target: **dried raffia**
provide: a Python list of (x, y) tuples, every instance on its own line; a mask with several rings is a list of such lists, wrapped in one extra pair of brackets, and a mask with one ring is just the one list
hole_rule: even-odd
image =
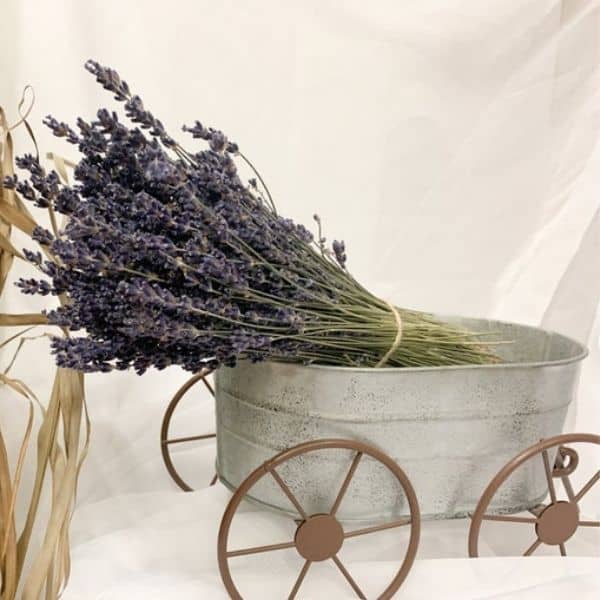
[[(34, 402), (33, 404), (30, 390), (25, 386), (13, 380), (8, 384), (29, 401), (29, 408), (27, 422), (25, 432), (18, 455), (11, 491), (10, 500), (7, 506), (6, 516), (13, 518), (16, 504), (17, 494), (21, 478), (22, 470), (25, 459), (25, 455), (29, 442), (33, 426), (34, 414)], [(4, 560), (7, 552), (9, 543), (13, 533), (8, 530), (4, 532), (4, 536), (1, 541), (0, 552), (0, 560)], [(6, 376), (2, 375), (3, 380), (9, 380)]]
[(39, 325), (47, 324), (47, 318), (43, 315), (39, 313), (15, 314), (4, 314), (0, 314), (0, 326), (16, 326)]
[[(11, 207), (15, 206), (15, 194), (12, 190), (6, 189), (3, 185), (4, 176), (9, 176), (14, 174), (14, 170), (13, 163), (14, 157), (12, 137), (6, 119), (5, 112), (0, 105), (0, 130), (1, 134), (0, 141), (0, 206), (5, 207)], [(0, 295), (4, 288), (5, 282), (11, 267), (14, 255), (12, 251), (7, 251), (4, 246), (0, 250)], [(9, 240), (11, 229), (10, 223), (0, 216), (0, 233), (3, 239)]]
[[(0, 427), (0, 539), (2, 543), (2, 553), (0, 557), (1, 596), (3, 600), (15, 597), (18, 579), (17, 567), (16, 534), (14, 516), (14, 507), (11, 512), (12, 497), (14, 490), (13, 483), (11, 479), (8, 453)], [(13, 143), (4, 111), (0, 106), (0, 206), (15, 206), (15, 193), (4, 188), (2, 183), (4, 176), (13, 174)], [(0, 250), (0, 295), (2, 292), (9, 272), (13, 263), (14, 253), (3, 244)], [(3, 239), (8, 240), (11, 232), (11, 224), (0, 216), (0, 233)]]
[(17, 565), (16, 538), (14, 516), (14, 512), (10, 514), (10, 507), (12, 492), (12, 484), (8, 456), (4, 439), (0, 430), (0, 501), (1, 505), (0, 534), (6, 548), (2, 556), (0, 572), (2, 579), (2, 598), (11, 598), (15, 597), (17, 583), (18, 579), (17, 572)]
[[(69, 541), (69, 526), (75, 503), (77, 480), (89, 445), (90, 425), (85, 402), (83, 373), (67, 369), (57, 369), (48, 405), (44, 406), (24, 382), (8, 375), (25, 343), (38, 339), (47, 334), (25, 337), (35, 327), (47, 324), (47, 318), (42, 313), (12, 314), (1, 313), (0, 327), (26, 327), (0, 343), (0, 350), (15, 342), (17, 346), (8, 364), (0, 374), (0, 384), (29, 401), (28, 417), (12, 475), (8, 451), (0, 428), (0, 600), (12, 600), (18, 596), (26, 600), (53, 600), (58, 597), (66, 584), (70, 570)], [(27, 117), (33, 105), (33, 98), (24, 110), (27, 87), (19, 105), (20, 118), (12, 127), (8, 125), (4, 111), (0, 106), (0, 295), (3, 289), (15, 257), (27, 261), (26, 257), (10, 241), (11, 228), (15, 227), (30, 236), (37, 223), (18, 195), (2, 185), (4, 177), (14, 174), (12, 129), (20, 125), (26, 128), (39, 154)], [(35, 477), (22, 529), (17, 533), (14, 516), (21, 477), (33, 428), (36, 405), (42, 418), (38, 432)], [(50, 514), (46, 523), (38, 523), (38, 512), (47, 492), (45, 481), (50, 478)], [(67, 168), (73, 165), (59, 156), (50, 154), (56, 170), (64, 181), (67, 177)], [(32, 547), (32, 535), (36, 527), (45, 528), (41, 548)], [(49, 219), (56, 230), (56, 217), (49, 212)], [(41, 248), (48, 259), (54, 259), (45, 247)], [(58, 301), (66, 302), (63, 295)]]
[(55, 379), (50, 405), (56, 407), (56, 416), (53, 420), (56, 426), (61, 416), (65, 437), (65, 456), (59, 448), (55, 438), (58, 429), (55, 425), (53, 436), (48, 436), (49, 444), (44, 449), (48, 449), (50, 453), (56, 449), (57, 454), (55, 458), (52, 472), (54, 477), (51, 511), (42, 547), (35, 559), (28, 574), (23, 591), (23, 600), (34, 600), (40, 597), (45, 584), (55, 587), (54, 579), (47, 581), (47, 575), (53, 571), (52, 566), (63, 561), (64, 557), (56, 555), (56, 548), (61, 547), (65, 551), (64, 544), (60, 543), (65, 531), (64, 524), (69, 521), (72, 513), (75, 486), (77, 482), (81, 423), (83, 415), (83, 374), (60, 368)]

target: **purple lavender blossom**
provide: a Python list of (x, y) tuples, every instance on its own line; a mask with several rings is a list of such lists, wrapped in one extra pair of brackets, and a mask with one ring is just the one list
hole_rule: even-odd
[[(134, 368), (139, 374), (152, 366), (160, 369), (175, 364), (189, 370), (235, 364), (236, 360), (302, 360), (346, 364), (372, 364), (381, 353), (355, 343), (362, 335), (371, 340), (374, 333), (364, 329), (364, 310), (356, 310), (352, 294), (358, 289), (361, 303), (369, 296), (346, 272), (345, 242), (334, 240), (330, 249), (326, 248), (319, 217), (315, 215), (319, 231), (316, 240), (308, 229), (280, 216), (263, 199), (258, 181), (242, 182), (233, 158), (242, 155), (221, 131), (196, 123), (184, 129), (208, 146), (193, 153), (183, 149), (115, 71), (88, 60), (85, 67), (123, 104), (130, 123), (121, 122), (117, 114), (102, 107), (91, 122), (78, 118), (76, 129), (49, 116), (45, 121), (54, 134), (77, 146), (81, 154), (72, 185), (62, 184), (55, 172), (45, 173), (34, 156), (22, 156), (17, 165), (28, 173), (27, 179), (11, 178), (9, 182), (26, 200), (68, 216), (67, 223), (57, 236), (38, 227), (32, 236), (58, 260), (44, 261), (40, 252), (25, 255), (52, 280), (23, 279), (17, 284), (25, 294), (68, 294), (69, 302), (48, 313), (49, 322), (83, 335), (52, 340), (58, 365), (88, 371)], [(386, 310), (372, 301), (378, 323)]]
[(347, 258), (345, 251), (345, 242), (341, 241), (334, 240), (332, 244), (332, 249), (334, 253), (336, 260), (340, 266), (344, 269)]
[(45, 295), (50, 294), (52, 290), (52, 286), (48, 282), (44, 280), (28, 279), (20, 278), (16, 284), (20, 288), (22, 293), (34, 295), (34, 294)]

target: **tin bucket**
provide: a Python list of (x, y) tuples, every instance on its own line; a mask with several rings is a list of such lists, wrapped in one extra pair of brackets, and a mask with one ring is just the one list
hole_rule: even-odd
[[(221, 367), (216, 373), (217, 471), (222, 482), (234, 490), (252, 470), (282, 450), (310, 440), (326, 438), (350, 438), (375, 446), (393, 458), (406, 473), (414, 486), (424, 518), (453, 518), (472, 512), (488, 482), (504, 464), (533, 443), (561, 433), (569, 405), (575, 397), (581, 362), (588, 352), (583, 345), (565, 336), (533, 327), (496, 321), (450, 317), (439, 317), (478, 332), (498, 332), (498, 339), (513, 341), (497, 347), (502, 363), (488, 365), (406, 368), (345, 368), (270, 362), (254, 364), (243, 362), (233, 368)], [(282, 466), (282, 476), (309, 513), (326, 512), (349, 466), (349, 454), (341, 450), (337, 453), (317, 452), (304, 455)], [(404, 498), (382, 464), (363, 459), (338, 513), (341, 520), (377, 520), (405, 513)], [(543, 469), (529, 468), (515, 475), (490, 508), (499, 512), (515, 512), (535, 506), (545, 497), (547, 486)], [(250, 492), (250, 499), (277, 510), (294, 513), (280, 489), (270, 478), (263, 478)]]

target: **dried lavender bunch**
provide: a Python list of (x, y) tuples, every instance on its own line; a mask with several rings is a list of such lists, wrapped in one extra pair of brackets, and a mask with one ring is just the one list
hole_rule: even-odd
[(54, 171), (46, 174), (33, 156), (23, 156), (17, 165), (29, 173), (27, 179), (6, 181), (28, 200), (69, 217), (63, 231), (36, 229), (33, 236), (58, 261), (45, 261), (40, 254), (27, 256), (50, 280), (20, 280), (19, 285), (24, 293), (67, 295), (70, 302), (48, 313), (49, 322), (85, 334), (79, 337), (56, 338), (51, 342), (59, 365), (85, 371), (135, 368), (140, 374), (152, 365), (160, 369), (175, 363), (191, 371), (233, 364), (240, 359), (260, 360), (269, 359), (348, 366), (418, 366), (491, 362), (494, 358), (477, 337), (457, 327), (439, 322), (427, 314), (401, 309), (402, 339), (398, 345), (398, 318), (390, 306), (363, 288), (346, 269), (346, 250), (343, 242), (335, 241), (329, 250), (318, 217), (319, 234), (316, 240), (306, 228), (278, 215), (262, 179), (243, 184), (233, 158), (249, 161), (223, 133), (198, 123), (183, 129), (207, 143), (208, 148), (191, 154), (176, 142), (115, 71), (88, 60), (85, 67), (123, 106), (130, 123), (123, 123), (115, 112), (100, 108), (94, 121), (77, 120), (76, 129), (49, 116), (44, 122), (56, 135), (77, 146), (82, 156), (76, 168), (74, 185), (63, 185)]

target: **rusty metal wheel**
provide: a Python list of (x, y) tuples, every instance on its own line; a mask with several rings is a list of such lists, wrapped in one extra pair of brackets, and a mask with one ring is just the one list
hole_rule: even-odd
[[(169, 404), (164, 415), (162, 423), (160, 436), (162, 457), (166, 468), (171, 477), (180, 488), (185, 491), (191, 491), (194, 489), (185, 482), (175, 467), (170, 453), (170, 449), (172, 445), (208, 439), (216, 437), (214, 433), (174, 438), (169, 438), (169, 430), (173, 414), (179, 403), (188, 391), (197, 383), (201, 381), (214, 398), (214, 390), (206, 378), (210, 375), (211, 371), (205, 370), (195, 375), (183, 384), (175, 394)], [(217, 476), (215, 475), (211, 481), (210, 486), (216, 484)]]
[[(484, 492), (473, 514), (469, 535), (469, 557), (479, 557), (479, 540), (482, 523), (488, 521), (523, 524), (533, 526), (535, 539), (527, 548), (521, 551), (524, 556), (531, 556), (541, 545), (557, 546), (561, 555), (566, 556), (566, 542), (582, 527), (600, 527), (600, 522), (581, 520), (579, 506), (580, 501), (600, 479), (600, 470), (596, 471), (576, 493), (573, 488), (570, 477), (580, 464), (579, 453), (570, 445), (577, 444), (589, 444), (600, 445), (600, 435), (576, 433), (561, 435), (543, 440), (527, 449), (506, 464), (492, 480)], [(501, 486), (520, 468), (543, 469), (547, 487), (548, 503), (530, 507), (528, 516), (521, 516), (514, 514), (494, 514), (488, 509)], [(555, 480), (561, 479), (566, 499), (560, 499)]]
[[(410, 538), (402, 563), (392, 580), (378, 598), (384, 600), (391, 598), (401, 585), (411, 569), (417, 550), (420, 531), (420, 517), (417, 499), (411, 483), (400, 467), (389, 456), (374, 448), (358, 441), (339, 439), (325, 439), (303, 443), (282, 452), (253, 471), (241, 484), (232, 497), (223, 516), (218, 537), (218, 555), (219, 567), (225, 587), (233, 600), (243, 600), (234, 582), (230, 570), (230, 560), (242, 556), (295, 548), (303, 562), (296, 580), (290, 588), (289, 599), (295, 598), (313, 562), (330, 560), (343, 576), (359, 598), (367, 598), (337, 554), (347, 539), (399, 527), (410, 526)], [(384, 465), (400, 485), (405, 496), (410, 514), (404, 518), (364, 528), (347, 530), (335, 517), (362, 457), (368, 457)], [(271, 477), (294, 507), (297, 515), (294, 539), (285, 542), (245, 548), (229, 549), (228, 544), (232, 520), (240, 504), (248, 492), (263, 477)], [(317, 451), (349, 450), (353, 455), (347, 472), (328, 513), (307, 514), (296, 496), (281, 476), (279, 467), (295, 457)]]

